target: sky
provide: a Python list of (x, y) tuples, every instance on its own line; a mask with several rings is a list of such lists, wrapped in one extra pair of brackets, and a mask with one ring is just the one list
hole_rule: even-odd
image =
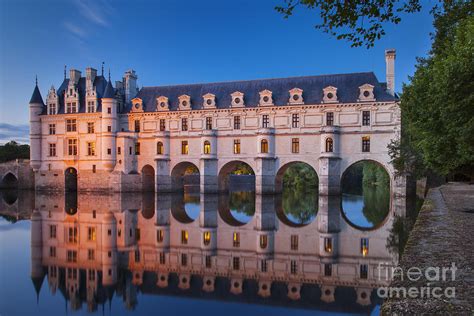
[[(101, 63), (105, 61), (105, 73), (110, 68), (112, 80), (119, 80), (127, 69), (136, 69), (139, 87), (176, 84), (240, 80), (368, 71), (373, 71), (381, 82), (385, 82), (385, 69), (384, 50), (391, 47), (397, 49), (396, 68), (396, 91), (401, 92), (402, 86), (415, 71), (416, 57), (425, 56), (431, 46), (432, 18), (427, 9), (417, 14), (403, 16), (399, 25), (386, 25), (386, 35), (372, 48), (351, 48), (349, 43), (330, 36), (314, 28), (319, 19), (315, 12), (299, 9), (288, 20), (274, 10), (274, 6), (283, 4), (285, 0), (202, 0), (198, 1), (184, 0), (138, 0), (134, 1), (90, 0), (0, 0), (0, 143), (13, 139), (28, 143), (28, 103), (34, 88), (36, 74), (43, 99), (52, 84), (57, 88), (62, 83), (64, 67), (79, 69), (85, 76), (85, 68), (91, 66), (100, 72)], [(422, 1), (428, 8), (436, 1)]]

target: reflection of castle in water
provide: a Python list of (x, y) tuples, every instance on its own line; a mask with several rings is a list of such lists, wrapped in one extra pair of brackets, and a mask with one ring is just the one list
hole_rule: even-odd
[[(122, 297), (127, 308), (133, 308), (138, 302), (137, 293), (194, 295), (231, 299), (239, 296), (259, 300), (285, 295), (292, 300), (309, 300), (321, 305), (341, 300), (360, 307), (373, 305), (374, 289), (386, 285), (385, 278), (379, 279), (378, 263), (393, 265), (398, 258), (386, 248), (386, 244), (394, 213), (398, 214), (396, 203), (385, 223), (373, 231), (359, 230), (348, 224), (340, 214), (340, 197), (319, 196), (319, 210), (316, 219), (308, 225), (297, 227), (285, 224), (275, 213), (275, 196), (256, 196), (255, 214), (248, 223), (235, 225), (218, 195), (201, 195), (199, 217), (194, 221), (186, 216), (183, 205), (171, 195), (144, 195), (128, 194), (101, 196), (82, 195), (77, 199), (67, 199), (62, 195), (54, 196), (37, 194), (31, 229), (31, 274), (35, 287), (38, 292), (46, 275), (50, 290), (54, 293), (59, 289), (74, 310), (80, 308), (83, 302), (87, 302), (88, 310), (93, 311), (100, 304), (111, 300), (114, 293)], [(229, 291), (236, 295), (227, 295)]]

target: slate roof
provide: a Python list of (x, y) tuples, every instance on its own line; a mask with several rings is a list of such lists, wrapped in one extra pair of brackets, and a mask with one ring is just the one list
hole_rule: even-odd
[(31, 104), (34, 103), (38, 103), (44, 105), (44, 102), (38, 87), (38, 85), (36, 85), (29, 103)]
[(110, 80), (109, 80), (106, 86), (105, 91), (102, 97), (103, 98), (114, 98), (115, 96), (115, 92)]
[[(323, 88), (330, 86), (336, 87), (339, 102), (346, 103), (357, 102), (359, 95), (359, 86), (370, 84), (374, 86), (374, 94), (377, 101), (395, 101), (399, 99), (387, 93), (385, 84), (379, 82), (373, 72), (357, 73), (313, 76), (282, 78), (278, 79), (266, 79), (243, 81), (177, 85), (169, 86), (143, 87), (138, 93), (136, 97), (142, 99), (144, 112), (156, 111), (156, 98), (163, 95), (169, 99), (170, 110), (178, 110), (178, 97), (185, 94), (191, 96), (191, 107), (196, 110), (203, 108), (203, 95), (210, 93), (216, 95), (216, 108), (231, 108), (231, 94), (236, 91), (244, 93), (245, 107), (257, 107), (259, 102), (259, 92), (266, 89), (272, 91), (273, 101), (276, 106), (286, 106), (289, 98), (289, 89), (298, 88), (303, 89), (303, 97), (305, 104), (320, 104), (323, 97)], [(130, 104), (127, 111), (131, 109)]]

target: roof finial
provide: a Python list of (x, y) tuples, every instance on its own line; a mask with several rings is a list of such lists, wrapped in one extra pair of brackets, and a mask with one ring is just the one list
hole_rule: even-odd
[(109, 67), (108, 74), (108, 80), (110, 81), (111, 80), (110, 69)]
[(38, 86), (38, 79), (36, 74), (35, 81), (35, 85)]
[(67, 67), (68, 66), (64, 65), (64, 79), (66, 79), (66, 71)]
[(102, 76), (104, 76), (104, 62), (102, 62), (101, 71), (102, 69)]

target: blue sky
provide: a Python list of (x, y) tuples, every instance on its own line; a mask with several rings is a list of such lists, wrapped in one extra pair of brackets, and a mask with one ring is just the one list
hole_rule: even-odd
[[(27, 141), (28, 102), (34, 87), (34, 79), (37, 74), (43, 98), (52, 84), (57, 87), (62, 82), (64, 65), (81, 70), (84, 75), (87, 65), (100, 70), (101, 62), (105, 62), (106, 73), (110, 67), (113, 80), (119, 80), (125, 70), (132, 68), (137, 70), (139, 86), (222, 81), (366, 71), (374, 71), (381, 82), (385, 80), (384, 49), (397, 48), (396, 73), (396, 90), (400, 91), (402, 85), (414, 71), (417, 56), (425, 56), (430, 46), (429, 34), (432, 30), (432, 19), (427, 10), (417, 14), (405, 16), (399, 25), (386, 27), (387, 35), (372, 48), (351, 48), (349, 43), (337, 40), (312, 27), (319, 21), (314, 12), (299, 9), (294, 16), (287, 20), (274, 10), (275, 5), (282, 4), (284, 0), (234, 0), (168, 1), (44, 0), (0, 0), (0, 143), (10, 138)], [(426, 0), (428, 7), (434, 2)]]

